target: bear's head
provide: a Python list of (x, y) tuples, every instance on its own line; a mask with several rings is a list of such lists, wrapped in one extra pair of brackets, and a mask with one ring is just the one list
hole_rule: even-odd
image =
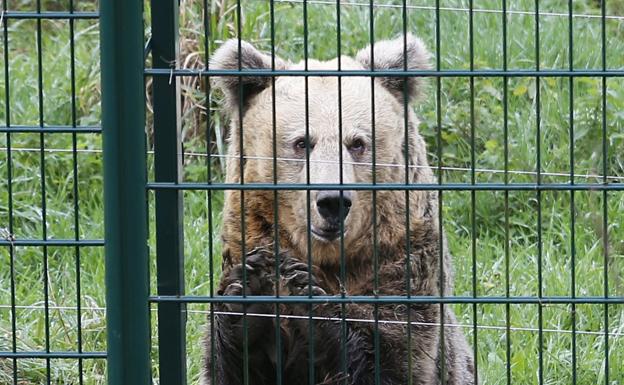
[[(261, 52), (247, 42), (235, 40), (226, 41), (213, 57), (211, 69), (253, 71), (252, 76), (216, 76), (212, 83), (222, 90), (231, 120), (226, 181), (232, 183), (272, 183), (292, 185), (292, 189), (281, 189), (277, 194), (277, 207), (272, 206), (275, 197), (271, 191), (245, 191), (245, 209), (240, 208), (240, 191), (227, 192), (224, 214), (224, 237), (226, 250), (238, 250), (241, 242), (241, 213), (245, 212), (247, 250), (273, 238), (274, 213), (278, 212), (281, 248), (289, 248), (303, 258), (307, 255), (309, 242), (315, 263), (334, 263), (339, 260), (342, 238), (347, 255), (371, 254), (374, 230), (377, 234), (376, 244), (384, 248), (401, 244), (418, 219), (432, 209), (425, 206), (432, 198), (425, 192), (412, 191), (407, 198), (404, 191), (390, 190), (376, 191), (352, 189), (340, 190), (327, 185), (341, 184), (432, 183), (433, 177), (427, 163), (425, 145), (417, 130), (418, 120), (408, 106), (422, 91), (422, 77), (391, 76), (391, 71), (428, 69), (430, 55), (419, 38), (407, 35), (362, 49), (355, 58), (343, 57), (324, 62), (312, 60), (295, 64)], [(368, 70), (383, 71), (385, 76), (317, 76), (303, 77), (296, 74), (272, 77), (261, 71), (272, 70)], [(325, 189), (309, 190), (299, 188), (309, 183), (325, 185)], [(407, 206), (412, 219), (409, 226), (405, 226)]]

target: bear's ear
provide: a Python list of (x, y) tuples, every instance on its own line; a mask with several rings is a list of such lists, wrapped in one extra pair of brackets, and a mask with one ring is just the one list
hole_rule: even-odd
[[(272, 70), (272, 65), (271, 56), (263, 53), (258, 50), (252, 45), (245, 41), (240, 41), (240, 56), (239, 53), (239, 39), (230, 39), (224, 43), (214, 54), (210, 62), (210, 68), (217, 70), (230, 70), (234, 71), (243, 70), (257, 69)], [(271, 84), (271, 76), (235, 76), (224, 76), (214, 77), (212, 81), (214, 86), (220, 89), (224, 92), (228, 109), (237, 113), (239, 110), (239, 102), (244, 110), (250, 98), (257, 94), (267, 87)], [(275, 57), (275, 69), (285, 69), (286, 65), (280, 58)]]
[[(392, 40), (379, 41), (374, 43), (374, 64), (371, 60), (371, 49), (370, 45), (362, 50), (357, 54), (356, 59), (365, 69), (402, 71), (406, 70), (422, 70), (431, 68), (430, 61), (431, 56), (421, 39), (408, 33), (405, 37), (402, 35)], [(408, 100), (413, 100), (419, 96), (424, 85), (422, 77), (380, 77), (380, 82), (394, 95), (402, 101), (404, 97), (404, 86)]]

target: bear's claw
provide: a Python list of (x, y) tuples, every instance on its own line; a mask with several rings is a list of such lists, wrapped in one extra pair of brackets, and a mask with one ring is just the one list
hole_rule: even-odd
[(309, 295), (310, 293), (313, 295), (326, 295), (325, 291), (319, 286), (318, 281), (314, 274), (309, 271), (309, 267), (308, 265), (297, 260), (291, 259), (290, 258), (283, 261), (280, 267), (282, 278), (282, 286), (288, 289), (290, 295)]

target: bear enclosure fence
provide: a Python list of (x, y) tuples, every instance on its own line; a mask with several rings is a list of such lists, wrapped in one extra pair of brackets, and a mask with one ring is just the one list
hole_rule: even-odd
[[(83, 361), (107, 359), (108, 384), (184, 384), (188, 382), (188, 348), (202, 343), (187, 336), (189, 306), (220, 303), (316, 304), (320, 303), (427, 304), (458, 307), (459, 327), (465, 329), (476, 361), (475, 383), (548, 383), (555, 376), (575, 384), (624, 382), (624, 285), (618, 275), (624, 274), (623, 190), (624, 67), (622, 51), (609, 53), (608, 25), (612, 21), (615, 38), (622, 38), (623, 17), (608, 14), (608, 4), (621, 11), (616, 1), (601, 1), (589, 18), (596, 23), (595, 61), (575, 62), (575, 40), (582, 40), (575, 26), (583, 16), (576, 13), (573, 1), (557, 3), (568, 10), (544, 11), (545, 1), (523, 1), (532, 8), (513, 9), (510, 0), (492, 1), (486, 10), (474, 1), (347, 1), (277, 0), (265, 2), (230, 1), (231, 8), (214, 15), (215, 2), (199, 0), (204, 63), (208, 63), (216, 40), (252, 33), (243, 25), (246, 6), (263, 3), (269, 26), (259, 38), (274, 55), (276, 51), (276, 8), (286, 4), (300, 13), (299, 58), (309, 59), (310, 6), (334, 8), (338, 57), (346, 37), (341, 32), (341, 13), (352, 6), (371, 23), (348, 26), (350, 34), (367, 35), (366, 42), (375, 45), (375, 13), (391, 9), (399, 34), (420, 33), (408, 15), (422, 11), (430, 21), (429, 47), (434, 53), (432, 69), (395, 71), (371, 70), (225, 70), (182, 68), (180, 57), (180, 1), (101, 0), (100, 11), (75, 11), (71, 0), (67, 11), (43, 11), (39, 0), (33, 12), (13, 12), (3, 1), (4, 107), (0, 163), (7, 171), (0, 202), (1, 260), (0, 291), (4, 291), (0, 322), (8, 318), (7, 346), (0, 335), (0, 380), (5, 361), (10, 367), (8, 381), (19, 385), (19, 364), (30, 358), (45, 361), (41, 383), (55, 383), (55, 361), (76, 360), (79, 383), (100, 383), (83, 374)], [(389, 190), (438, 192), (440, 226), (446, 223), (445, 201), (463, 201), (451, 214), (464, 215), (466, 221), (452, 228), (465, 234), (464, 241), (452, 241), (460, 294), (433, 297), (405, 296), (217, 296), (218, 272), (213, 204), (224, 190), (257, 191), (358, 190), (376, 192)], [(422, 127), (432, 148), (432, 169), (439, 180), (432, 184), (244, 184), (225, 184), (219, 180), (217, 163), (224, 156), (213, 152), (216, 120), (209, 82), (213, 77), (281, 77), (422, 77), (430, 80), (432, 90), (429, 101), (429, 126)], [(76, 117), (74, 73), (74, 24), (82, 20), (99, 20), (101, 35), (102, 128), (80, 124)], [(42, 59), (42, 24), (49, 20), (66, 20), (70, 34), (70, 120), (68, 125), (52, 125), (45, 119), (45, 65)], [(11, 120), (11, 86), (9, 31), (14, 20), (33, 20), (36, 31), (36, 101), (38, 112), (34, 124)], [(68, 239), (49, 237), (46, 202), (46, 139), (69, 134), (73, 186), (70, 201), (73, 231)], [(78, 188), (80, 135), (103, 136), (105, 239), (84, 236), (79, 221), (80, 194)], [(68, 289), (76, 298), (75, 350), (57, 351), (49, 344), (52, 301), (49, 297), (48, 264), (54, 249), (73, 249), (75, 286)], [(106, 274), (107, 345), (100, 351), (86, 351), (82, 344), (81, 292), (88, 283), (81, 277), (81, 252), (105, 246)], [(21, 284), (15, 266), (21, 251), (36, 248), (42, 272), (44, 333), (42, 350), (20, 346), (19, 305), (14, 289)], [(14, 224), (22, 185), (15, 186), (15, 140), (21, 134), (39, 135), (40, 202), (34, 206), (40, 213), (39, 236), (23, 237)], [(205, 181), (186, 180), (182, 105), (183, 79), (198, 79), (197, 92), (205, 94)], [(208, 223), (201, 258), (207, 266), (204, 288), (187, 295), (190, 252), (185, 234), (186, 196), (195, 192), (205, 193)], [(495, 20), (501, 60), (497, 67), (476, 61), (475, 19), (484, 13)], [(514, 37), (509, 34), (511, 16), (523, 16), (532, 26), (531, 63), (511, 66)], [(539, 27), (543, 17), (560, 17), (567, 55), (557, 54), (552, 66), (544, 65), (544, 39), (552, 43)], [(463, 22), (465, 63), (445, 59), (444, 13)], [(551, 143), (552, 116), (544, 101), (565, 88), (565, 99), (558, 109), (564, 146)], [(491, 239), (478, 221), (482, 205), (498, 209), (489, 225), (499, 229), (500, 248), (489, 249), (480, 238)], [(564, 234), (547, 246), (555, 232), (544, 233), (555, 216), (545, 209), (557, 207), (551, 195), (565, 198)], [(481, 101), (499, 105), (493, 136), (480, 140)], [(451, 91), (466, 98), (452, 117), (447, 114)], [(567, 170), (550, 169), (561, 146), (566, 148)], [(565, 336), (563, 349), (553, 353), (548, 333)], [(225, 14), (233, 15), (231, 23), (213, 37), (214, 25)], [(524, 118), (533, 126), (524, 138), (512, 130)], [(589, 113), (579, 108), (585, 91), (596, 102)], [(543, 284), (562, 269), (562, 289)], [(486, 371), (489, 359), (501, 368), (497, 379)], [(596, 355), (592, 369), (582, 364), (591, 349)], [(534, 313), (536, 324), (527, 326), (517, 320)], [(530, 211), (528, 223), (517, 218), (517, 209)], [(462, 80), (463, 93), (444, 85)], [(456, 118), (467, 122), (462, 132), (453, 127)], [(526, 99), (528, 115), (513, 100)], [(535, 337), (515, 340), (513, 334), (529, 333)], [(535, 357), (529, 357), (521, 345), (530, 344)], [(578, 159), (585, 156), (595, 161), (589, 167)], [(533, 160), (527, 164), (514, 160), (522, 155)], [(499, 338), (482, 339), (493, 329)], [(591, 136), (593, 148), (580, 147)], [(536, 370), (522, 381), (521, 371)], [(466, 158), (457, 164), (459, 151), (465, 151)], [(594, 124), (586, 132), (584, 122), (593, 119)], [(593, 236), (585, 234), (584, 225), (594, 229)], [(479, 151), (495, 159), (484, 162)], [(493, 98), (480, 97), (482, 88)], [(146, 82), (150, 106), (146, 111)], [(148, 149), (145, 127), (153, 147)], [(520, 198), (529, 203), (518, 207)], [(85, 187), (97, 191), (98, 184)], [(525, 139), (527, 147), (516, 146)]]
[[(0, 306), (0, 384), (49, 383), (89, 383), (91, 374), (105, 367), (106, 351), (93, 335), (103, 332), (103, 311), (90, 300), (96, 297), (93, 270), (83, 268), (86, 261), (103, 262), (103, 235), (98, 228), (87, 227), (84, 214), (89, 202), (84, 191), (92, 188), (95, 198), (102, 184), (86, 175), (98, 161), (98, 154), (85, 149), (85, 142), (99, 147), (101, 128), (99, 122), (99, 102), (90, 103), (83, 93), (92, 92), (94, 97), (99, 86), (99, 74), (91, 74), (79, 58), (99, 53), (97, 44), (91, 45), (89, 39), (97, 36), (98, 13), (96, 2), (71, 0), (60, 6), (41, 1), (25, 2), (2, 1), (0, 12), (2, 39), (0, 45), (2, 74), (0, 82), (0, 170)], [(71, 373), (71, 381), (58, 373)]]

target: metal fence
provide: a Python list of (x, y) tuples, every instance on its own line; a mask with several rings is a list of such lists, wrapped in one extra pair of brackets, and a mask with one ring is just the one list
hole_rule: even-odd
[[(2, 78), (0, 89), (2, 95), (0, 167), (2, 171), (0, 186), (0, 287), (2, 294), (0, 313), (0, 384), (44, 383), (91, 383), (94, 379), (93, 374), (105, 368), (106, 350), (93, 335), (104, 332), (103, 312), (94, 317), (90, 310), (95, 288), (91, 269), (84, 270), (80, 265), (90, 260), (103, 262), (103, 234), (95, 228), (87, 228), (84, 219), (84, 198), (87, 189), (101, 190), (101, 185), (85, 175), (95, 163), (93, 155), (79, 152), (86, 140), (97, 145), (101, 133), (98, 103), (91, 104), (83, 98), (87, 86), (93, 86), (93, 96), (97, 97), (98, 74), (91, 81), (85, 81), (90, 75), (75, 56), (97, 53), (97, 44), (89, 47), (94, 35), (97, 42), (97, 3), (90, 1), (79, 3), (71, 0), (62, 5), (34, 2), (2, 1), (0, 19), (2, 26)], [(66, 150), (62, 157), (48, 152), (49, 147)]]
[[(369, 13), (370, 25), (361, 25), (363, 36), (368, 32), (369, 43), (375, 44), (375, 14), (385, 7), (394, 12), (404, 34), (410, 30), (406, 15), (411, 11), (428, 10), (434, 29), (434, 68), (430, 70), (406, 70), (401, 73), (383, 71), (309, 70), (251, 69), (235, 71), (204, 68), (180, 68), (175, 43), (178, 9), (152, 3), (152, 34), (148, 44), (155, 62), (143, 72), (153, 81), (153, 101), (155, 179), (147, 184), (147, 189), (156, 193), (156, 250), (158, 265), (158, 293), (149, 299), (159, 307), (158, 332), (162, 383), (178, 383), (186, 379), (184, 358), (184, 308), (192, 304), (233, 302), (247, 304), (262, 302), (280, 304), (306, 303), (439, 304), (441, 308), (453, 304), (465, 304), (464, 311), (472, 320), (462, 326), (469, 334), (477, 362), (476, 383), (481, 372), (487, 384), (493, 379), (480, 366), (484, 360), (478, 337), (487, 326), (480, 323), (480, 316), (490, 304), (504, 306), (506, 319), (500, 328), (505, 341), (504, 382), (513, 383), (514, 350), (511, 340), (513, 307), (527, 303), (536, 307), (537, 315), (537, 369), (533, 381), (541, 384), (547, 382), (552, 363), (546, 364), (548, 352), (544, 323), (550, 323), (544, 315), (553, 306), (564, 305), (571, 316), (569, 328), (563, 328), (571, 334), (569, 368), (571, 382), (577, 382), (577, 336), (587, 331), (577, 330), (577, 307), (589, 304), (599, 305), (604, 318), (601, 333), (603, 337), (601, 369), (605, 383), (617, 382), (621, 375), (620, 365), (611, 363), (609, 307), (622, 304), (622, 296), (609, 289), (609, 235), (602, 237), (604, 251), (602, 255), (603, 291), (597, 296), (580, 295), (576, 280), (575, 214), (571, 214), (569, 226), (571, 233), (565, 244), (569, 267), (570, 280), (567, 294), (549, 296), (544, 289), (543, 239), (545, 195), (554, 192), (569, 193), (569, 211), (576, 213), (575, 195), (588, 191), (601, 193), (601, 227), (606, 235), (609, 231), (608, 198), (622, 190), (608, 162), (610, 136), (607, 118), (607, 80), (623, 76), (621, 68), (609, 68), (607, 62), (606, 23), (608, 19), (605, 1), (593, 17), (601, 23), (600, 64), (597, 68), (574, 68), (574, 6), (569, 2), (567, 12), (542, 12), (538, 1), (530, 11), (509, 10), (507, 1), (500, 2), (496, 11), (488, 10), (500, 19), (502, 62), (499, 68), (484, 68), (475, 63), (475, 14), (489, 11), (477, 8), (471, 0), (460, 6), (444, 6), (438, 1), (423, 5), (410, 2), (289, 2), (267, 3), (268, 29), (264, 46), (274, 55), (277, 49), (275, 6), (285, 3), (297, 8), (302, 25), (300, 47), (304, 61), (311, 57), (308, 18), (313, 6), (336, 7), (337, 56), (341, 49), (341, 8), (358, 7), (360, 12)], [(182, 266), (181, 201), (184, 192), (206, 191), (209, 206), (215, 192), (226, 190), (250, 191), (329, 190), (336, 189), (380, 192), (386, 190), (431, 190), (439, 192), (440, 207), (444, 207), (442, 197), (452, 196), (453, 192), (467, 192), (462, 198), (470, 215), (470, 252), (462, 256), (472, 267), (462, 270), (470, 275), (457, 278), (468, 283), (469, 291), (463, 295), (435, 297), (382, 296), (276, 297), (221, 297), (211, 290), (205, 295), (185, 295)], [(215, 181), (210, 175), (214, 152), (206, 149), (208, 172), (206, 181), (181, 181), (180, 128), (173, 130), (179, 123), (176, 91), (177, 81), (195, 77), (205, 81), (220, 76), (246, 76), (275, 77), (279, 76), (330, 77), (368, 76), (372, 79), (389, 75), (405, 77), (421, 76), (430, 78), (434, 85), (435, 113), (435, 156), (434, 169), (439, 181), (433, 184), (312, 184), (246, 183), (226, 184)], [(483, 295), (478, 281), (477, 212), (477, 194), (489, 191), (501, 191), (505, 215), (500, 224), (505, 228), (505, 241), (499, 257), (506, 267), (503, 291), (498, 295)], [(575, 167), (575, 81), (579, 78), (598, 78), (601, 86), (601, 164), (598, 178), (588, 179), (578, 176)], [(541, 84), (549, 79), (564, 79), (569, 87), (568, 121), (569, 149), (569, 170), (563, 172), (564, 180), (545, 179), (552, 174), (545, 170), (540, 93)], [(498, 129), (504, 152), (499, 170), (503, 178), (482, 183), (478, 175), (476, 142), (478, 137), (475, 98), (478, 81), (489, 78), (500, 79), (503, 119)], [(443, 81), (453, 78), (467, 79), (470, 157), (462, 184), (445, 176), (443, 125)], [(534, 178), (520, 182), (512, 177), (519, 170), (509, 170), (513, 155), (509, 149), (509, 108), (510, 82), (525, 78), (534, 79), (535, 148), (535, 169), (526, 171)], [(535, 228), (534, 273), (536, 277), (535, 292), (514, 294), (512, 278), (509, 273), (514, 257), (511, 248), (510, 222), (513, 210), (510, 206), (510, 195), (525, 191), (535, 202)], [(540, 57), (540, 22), (543, 15), (557, 15), (567, 21), (568, 35), (567, 64), (557, 68), (543, 68)], [(441, 12), (460, 12), (465, 15), (469, 62), (462, 68), (450, 68), (443, 62), (442, 48), (446, 43), (440, 26)], [(534, 65), (520, 69), (508, 66), (509, 58), (508, 16), (515, 14), (526, 15), (534, 20)], [(234, 37), (246, 38), (242, 22), (248, 2), (236, 2), (230, 10), (236, 14), (230, 27)], [(242, 361), (243, 381), (253, 383), (247, 362)], [(206, 122), (208, 139), (213, 128), (210, 112)], [(207, 27), (203, 38), (206, 43), (220, 38), (207, 35), (211, 29)], [(211, 267), (213, 242), (210, 238), (208, 255)], [(277, 306), (273, 317), (284, 320), (290, 316), (280, 315)], [(278, 365), (276, 383), (284, 381)], [(210, 59), (207, 44), (204, 50), (206, 64)], [(206, 93), (207, 109), (211, 112), (213, 107)], [(332, 320), (347, 323), (344, 315)], [(210, 307), (209, 318), (214, 320), (214, 308)], [(299, 318), (319, 320), (311, 314)], [(245, 154), (245, 160), (254, 159), (254, 154)], [(243, 210), (255, 210), (242, 202)], [(204, 11), (208, 12), (210, 5), (204, 3)], [(373, 159), (372, 168), (380, 167)], [(277, 162), (275, 152), (270, 161)], [(248, 318), (263, 314), (246, 314)], [(384, 322), (374, 318), (368, 322)], [(206, 24), (213, 19), (206, 15)], [(210, 277), (217, 280), (212, 269)], [(308, 227), (310, 205), (308, 201)]]
[[(205, 64), (225, 37), (247, 37), (246, 10), (262, 2), (268, 29), (257, 41), (276, 54), (277, 9), (299, 14), (299, 57), (311, 60), (312, 32), (307, 20), (314, 6), (335, 9), (337, 54), (347, 44), (339, 17), (347, 7), (369, 17), (370, 23), (352, 31), (374, 45), (376, 12), (393, 12), (399, 31), (419, 33), (418, 26), (408, 25), (409, 12), (428, 12), (433, 68), (429, 70), (382, 71), (300, 70), (215, 70), (206, 65), (188, 69), (179, 42), (187, 31), (180, 21), (179, 1), (102, 1), (99, 14), (92, 9), (78, 10), (70, 0), (66, 8), (47, 8), (38, 0), (31, 11), (14, 11), (3, 1), (4, 107), (0, 161), (6, 175), (0, 202), (1, 258), (4, 274), (0, 275), (0, 327), (8, 325), (4, 338), (0, 335), (0, 383), (35, 383), (184, 384), (197, 380), (202, 332), (216, 316), (212, 304), (231, 303), (310, 304), (424, 304), (455, 307), (459, 320), (455, 326), (465, 331), (476, 359), (475, 383), (550, 383), (559, 376), (569, 383), (618, 383), (623, 381), (624, 290), (617, 274), (624, 271), (621, 222), (624, 171), (618, 149), (623, 143), (620, 97), (624, 97), (624, 65), (607, 43), (608, 22), (617, 23), (614, 34), (621, 33), (622, 16), (607, 13), (610, 2), (602, 1), (591, 15), (576, 10), (572, 1), (554, 5), (536, 0), (530, 8), (517, 8), (509, 1), (492, 2), (485, 8), (475, 1), (307, 1), (231, 2), (232, 23), (215, 33), (215, 24), (225, 11), (215, 14), (215, 2), (197, 2), (201, 29), (198, 48)], [(220, 200), (222, 191), (309, 191), (334, 189), (378, 192), (389, 191), (438, 191), (440, 224), (448, 228), (453, 215), (464, 215), (464, 221), (451, 228), (465, 235), (454, 247), (458, 294), (431, 297), (409, 296), (220, 296), (215, 289), (220, 277), (218, 237)], [(426, 77), (432, 85), (423, 130), (431, 150), (430, 159), (437, 184), (333, 184), (223, 183), (219, 164), (229, 156), (218, 150), (224, 124), (208, 82), (214, 77), (371, 77), (388, 77)], [(80, 21), (94, 24), (101, 20), (102, 131), (97, 119), (80, 119), (76, 98), (75, 39)], [(52, 122), (46, 116), (50, 85), (45, 83), (46, 67), (43, 44), (48, 19), (65, 24), (68, 30), (67, 93), (69, 120)], [(98, 156), (100, 149), (81, 144), (81, 136), (97, 137), (103, 133), (105, 236), (83, 227), (80, 207), (101, 187), (96, 181), (81, 185), (81, 154)], [(12, 36), (29, 31), (16, 26), (22, 20), (32, 20), (35, 32), (33, 56), (36, 60), (32, 93), (37, 116), (24, 118), (12, 96), (24, 84), (14, 80)], [(555, 147), (545, 136), (551, 112), (542, 110), (550, 80), (556, 93), (566, 89), (567, 99), (558, 112), (564, 116), (568, 162), (565, 169), (550, 169)], [(475, 59), (478, 14), (499, 20), (501, 65), (489, 68)], [(444, 149), (458, 146), (449, 127), (447, 82), (462, 82), (466, 104), (462, 104), (465, 137), (464, 162)], [(106, 348), (94, 337), (85, 349), (85, 297), (106, 286)], [(584, 138), (581, 113), (574, 108), (586, 81), (595, 81), (596, 146), (588, 154), (575, 148)], [(510, 23), (512, 15), (532, 20), (533, 62), (524, 66), (512, 65)], [(543, 16), (564, 20), (565, 51), (554, 66), (542, 65), (540, 49), (548, 38), (539, 32)], [(586, 17), (598, 23), (597, 64), (575, 64), (575, 23)], [(468, 63), (445, 62), (447, 39), (441, 27), (445, 12), (464, 21)], [(496, 121), (497, 145), (481, 139), (478, 94), (483, 86), (496, 95), (502, 119)], [(501, 229), (499, 254), (492, 258), (477, 234), (488, 239), (479, 222), (481, 205), (498, 206), (497, 217), (482, 227)], [(514, 137), (511, 126), (526, 115), (513, 116), (510, 99), (530, 94), (532, 130), (525, 138)], [(187, 101), (198, 95), (203, 149), (186, 137)], [(46, 179), (48, 157), (65, 153), (69, 191)], [(566, 235), (547, 232), (554, 195), (566, 198)], [(71, 261), (70, 285), (51, 292), (75, 298), (75, 302), (50, 297), (51, 272), (69, 271), (52, 257)], [(528, 246), (516, 239), (516, 210), (532, 210)], [(85, 257), (103, 259), (102, 247), (106, 257), (106, 283), (96, 284), (97, 274), (83, 267)], [(188, 230), (196, 216), (205, 215), (205, 233), (198, 245), (189, 246)], [(533, 168), (514, 159), (511, 141), (527, 140)], [(30, 324), (44, 330), (39, 346), (29, 346), (21, 342)], [(41, 300), (20, 297), (19, 290), (32, 283), (21, 278), (35, 276)], [(548, 283), (557, 262), (564, 264), (563, 290), (554, 290)], [(528, 358), (514, 332), (536, 335)], [(596, 228), (593, 242), (578, 240), (584, 219)], [(481, 162), (480, 150), (498, 145), (498, 162)], [(565, 335), (566, 350), (553, 351), (548, 334)], [(198, 214), (186, 204), (197, 193), (204, 199), (205, 210)], [(49, 209), (50, 195), (66, 194), (66, 207)], [(579, 167), (579, 156), (597, 157), (597, 167)], [(599, 283), (600, 291), (579, 278), (579, 269), (591, 269), (585, 277)], [(344, 315), (330, 320), (337, 322), (385, 322), (377, 319), (348, 319)], [(204, 167), (203, 178), (188, 178), (188, 167)], [(598, 356), (591, 370), (582, 365), (590, 350)], [(54, 315), (67, 306), (76, 322), (66, 326), (68, 317)], [(56, 338), (69, 339), (75, 348), (55, 348)], [(25, 204), (33, 205), (36, 219), (24, 220)], [(244, 317), (272, 316), (283, 322), (292, 316), (276, 314), (248, 314)], [(528, 247), (529, 260), (520, 263), (517, 248)], [(200, 265), (208, 265), (205, 276), (189, 277)], [(37, 173), (38, 185), (23, 183), (29, 173)], [(514, 279), (527, 280), (534, 288), (525, 292)], [(71, 375), (63, 374), (60, 362), (72, 362)], [(522, 318), (536, 312), (536, 324), (521, 323)], [(537, 369), (525, 382), (515, 373)], [(72, 219), (68, 223), (55, 221), (62, 210)], [(25, 162), (20, 155), (35, 152), (36, 162)], [(25, 376), (22, 367), (33, 367), (39, 376)], [(370, 167), (408, 167), (404, 164), (385, 165), (373, 161)], [(189, 280), (206, 282), (200, 289), (189, 288)], [(22, 197), (34, 187), (38, 190), (28, 201)], [(557, 236), (561, 238), (554, 248), (545, 244)], [(443, 209), (454, 200), (462, 209)], [(304, 321), (328, 321), (309, 314)], [(107, 378), (99, 377), (106, 358)], [(498, 366), (500, 378), (487, 372)], [(518, 199), (526, 199), (530, 204), (517, 206)], [(596, 196), (593, 207), (584, 200)], [(482, 275), (496, 275), (490, 282)]]

